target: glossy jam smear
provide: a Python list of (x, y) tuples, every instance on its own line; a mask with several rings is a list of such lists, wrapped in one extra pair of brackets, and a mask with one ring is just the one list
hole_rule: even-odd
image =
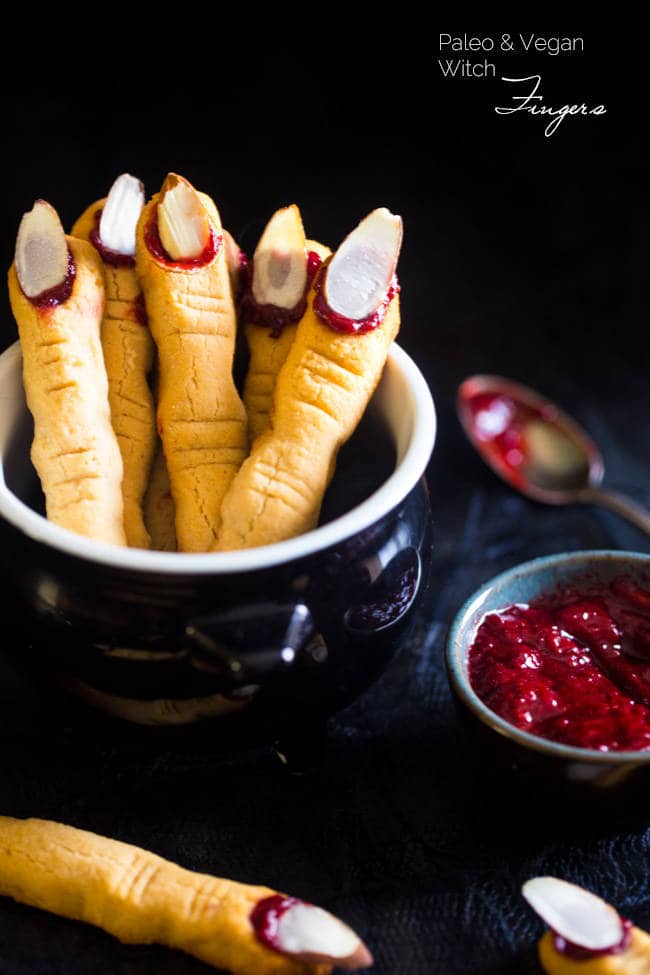
[(464, 399), (464, 405), (470, 415), (473, 434), (481, 444), (493, 463), (502, 471), (511, 483), (523, 483), (522, 468), (527, 460), (526, 427), (532, 421), (538, 421), (554, 423), (558, 416), (557, 408), (549, 403), (537, 408), (504, 394), (491, 392), (480, 392)]
[(327, 272), (327, 265), (316, 279), (314, 286), (316, 292), (313, 303), (314, 310), (319, 318), (326, 324), (336, 331), (349, 334), (362, 334), (375, 329), (380, 326), (384, 319), (387, 309), (395, 295), (399, 293), (400, 289), (397, 276), (394, 276), (386, 294), (376, 309), (366, 318), (359, 320), (354, 320), (333, 310), (328, 303), (323, 290), (324, 276)]
[(632, 938), (632, 923), (627, 919), (621, 918), (623, 936), (619, 944), (602, 949), (589, 949), (573, 943), (554, 931), (553, 945), (556, 951), (576, 961), (586, 961), (596, 957), (621, 954), (629, 948)]
[(244, 276), (245, 288), (242, 298), (242, 316), (247, 322), (271, 329), (271, 337), (278, 338), (284, 327), (297, 322), (301, 319), (305, 311), (308, 293), (315, 275), (321, 264), (321, 258), (315, 251), (309, 251), (307, 255), (307, 280), (303, 295), (293, 308), (283, 308), (273, 304), (263, 304), (256, 301), (252, 292), (252, 279), (254, 262), (248, 262), (244, 265), (240, 262), (240, 275)]
[(515, 727), (546, 739), (599, 751), (650, 750), (650, 580), (643, 584), (624, 576), (606, 585), (585, 581), (543, 596), (529, 605), (520, 604), (487, 614), (479, 627), (469, 654), (469, 674), (472, 687), (485, 704)]
[(263, 899), (256, 904), (251, 913), (250, 920), (257, 937), (264, 945), (278, 952), (283, 952), (284, 950), (279, 941), (278, 934), (278, 927), (280, 919), (290, 908), (302, 902), (297, 899), (276, 894)]

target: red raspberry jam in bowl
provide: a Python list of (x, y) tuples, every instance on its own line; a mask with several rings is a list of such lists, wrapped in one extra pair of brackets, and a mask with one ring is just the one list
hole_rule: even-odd
[(650, 749), (650, 590), (626, 575), (607, 583), (586, 579), (537, 597), (530, 603), (516, 604), (488, 613), (481, 622), (469, 651), (469, 677), (474, 691), (494, 711), (520, 730), (566, 744), (603, 751), (640, 750)]
[(614, 763), (634, 759), (650, 765), (650, 555), (610, 551), (566, 553), (539, 559), (513, 568), (484, 585), (463, 607), (451, 627), (447, 650), (447, 665), (453, 689), (476, 718), (519, 745), (567, 759)]

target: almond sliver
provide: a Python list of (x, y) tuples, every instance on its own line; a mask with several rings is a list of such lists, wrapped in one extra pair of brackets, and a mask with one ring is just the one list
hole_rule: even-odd
[(522, 895), (547, 925), (569, 942), (591, 950), (603, 950), (619, 944), (623, 937), (623, 925), (620, 917), (614, 908), (592, 893), (571, 883), (552, 877), (536, 877), (523, 884)]
[(119, 254), (130, 256), (135, 255), (136, 233), (136, 226), (141, 212), (144, 206), (144, 189), (141, 181), (126, 173), (119, 176), (114, 182), (110, 190), (100, 218), (99, 231), (100, 240), (105, 247)]
[(68, 271), (68, 246), (60, 219), (55, 209), (47, 201), (37, 200), (31, 211), (24, 214), (19, 227), (16, 243), (15, 258), (16, 273), (21, 287), (26, 296), (32, 298), (63, 283)]
[(402, 219), (383, 207), (373, 211), (349, 234), (338, 248), (327, 269), (324, 285), (324, 291), (327, 302), (333, 311), (354, 321), (364, 320), (375, 311), (386, 296), (395, 272), (402, 242)]
[(162, 244), (169, 256), (174, 260), (180, 260), (199, 257), (209, 242), (210, 236), (210, 225), (208, 216), (197, 192), (189, 182), (175, 174), (169, 174), (163, 185), (158, 210), (158, 229)]
[(294, 308), (303, 296), (307, 281), (307, 255), (305, 234), (299, 208), (295, 204), (276, 211), (268, 222), (255, 251), (253, 265), (252, 293), (256, 302), (288, 309)]
[(354, 970), (372, 964), (372, 957), (355, 932), (341, 921), (325, 910), (304, 902), (298, 902), (283, 914), (278, 922), (277, 939), (282, 950), (308, 963), (326, 962), (335, 964), (343, 969)]

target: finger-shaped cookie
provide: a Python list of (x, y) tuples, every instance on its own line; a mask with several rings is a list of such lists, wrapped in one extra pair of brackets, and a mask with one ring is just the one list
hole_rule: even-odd
[(99, 335), (104, 306), (103, 270), (98, 255), (90, 244), (65, 235), (56, 211), (45, 201), (37, 201), (32, 210), (23, 217), (18, 233), (15, 260), (9, 271), (9, 294), (20, 337), (23, 357), (23, 377), (28, 406), (34, 418), (34, 438), (30, 454), (45, 493), (47, 517), (57, 524), (93, 539), (126, 545), (123, 522), (122, 459), (110, 418), (107, 377)]
[(231, 376), (236, 332), (236, 317), (219, 215), (212, 201), (180, 177), (170, 173), (160, 193), (144, 208), (137, 229), (136, 268), (145, 299), (149, 323), (158, 351), (160, 390), (157, 417), (176, 510), (176, 532), (179, 551), (194, 552), (208, 551), (215, 543), (222, 499), (247, 452), (246, 414)]
[(161, 443), (159, 443), (154, 459), (149, 482), (144, 500), (144, 518), (146, 527), (150, 536), (152, 549), (162, 551), (177, 551), (175, 524), (175, 509), (168, 472)]
[(277, 377), (294, 341), (298, 322), (304, 314), (309, 287), (322, 260), (330, 254), (329, 249), (316, 242), (306, 240), (300, 212), (296, 204), (276, 211), (269, 221), (258, 243), (251, 266), (248, 270), (248, 284), (241, 305), (241, 311), (250, 357), (243, 395), (248, 417), (250, 439), (253, 443), (268, 424)]
[(156, 943), (179, 949), (211, 965), (238, 975), (327, 975), (335, 965), (352, 971), (372, 964), (370, 953), (351, 929), (323, 910), (271, 890), (192, 872), (140, 848), (54, 822), (35, 819), (21, 820), (0, 816), (0, 894), (65, 917), (93, 924), (126, 943), (143, 944)]
[(114, 183), (107, 198), (90, 205), (71, 229), (73, 235), (94, 245), (101, 259), (104, 271), (106, 301), (101, 330), (101, 339), (108, 378), (111, 418), (121, 452), (124, 469), (122, 487), (124, 506), (124, 524), (128, 546), (148, 549), (150, 539), (143, 520), (143, 497), (149, 480), (156, 440), (154, 403), (147, 377), (151, 369), (154, 345), (146, 320), (142, 298), (135, 271), (135, 228), (144, 203), (142, 183), (124, 173)]
[(650, 935), (621, 918), (613, 907), (588, 891), (568, 882), (552, 877), (535, 877), (523, 886), (522, 893), (532, 907), (550, 927), (538, 944), (540, 960), (547, 975), (650, 975)]
[(332, 475), (338, 451), (354, 431), (381, 376), (385, 360), (400, 323), (398, 291), (395, 270), (401, 244), (401, 220), (382, 207), (366, 217), (346, 239), (317, 276), (287, 358), (278, 375), (269, 426), (254, 443), (250, 455), (232, 483), (223, 503), (221, 529), (216, 548), (230, 550), (273, 543), (298, 535), (316, 526), (324, 493)]

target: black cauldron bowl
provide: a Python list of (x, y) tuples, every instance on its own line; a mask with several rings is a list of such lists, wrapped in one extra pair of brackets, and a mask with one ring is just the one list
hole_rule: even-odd
[(427, 582), (431, 556), (430, 508), (423, 474), (435, 443), (435, 409), (425, 380), (409, 356), (395, 344), (369, 409), (379, 420), (382, 434), (371, 450), (395, 452), (395, 468), (372, 494), (344, 514), (295, 539), (255, 549), (227, 553), (185, 554), (126, 549), (90, 540), (50, 523), (34, 508), (38, 484), (29, 457), (32, 428), (22, 386), (20, 349), (17, 342), (0, 356), (0, 567), (6, 610), (18, 624), (5, 642), (14, 662), (53, 697), (84, 702), (81, 712), (101, 712), (123, 727), (165, 728), (207, 724), (231, 745), (252, 734), (270, 740), (304, 733), (353, 700), (380, 674), (403, 641)]

